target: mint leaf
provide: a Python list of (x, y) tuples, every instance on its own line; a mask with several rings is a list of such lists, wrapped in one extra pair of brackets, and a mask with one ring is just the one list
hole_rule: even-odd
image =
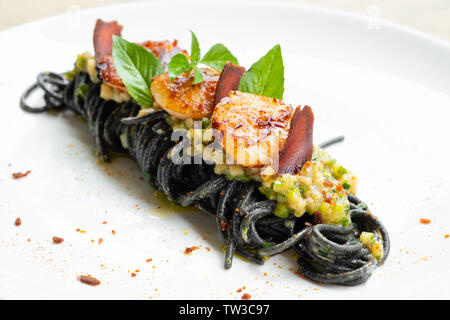
[(192, 39), (191, 40), (191, 60), (193, 64), (197, 64), (199, 62), (200, 58), (200, 50), (199, 43), (194, 33), (194, 32), (191, 31), (190, 30)]
[(245, 73), (241, 79), (238, 91), (251, 93), (281, 99), (283, 98), (284, 86), (284, 68), (280, 45), (277, 44), (264, 56), (252, 65), (250, 69)]
[(204, 81), (204, 76), (200, 69), (196, 66), (193, 67), (194, 73), (194, 80), (193, 84), (195, 84), (200, 83)]
[(113, 36), (113, 48), (112, 53), (114, 65), (130, 96), (142, 107), (151, 107), (153, 104), (153, 100), (150, 89), (150, 85), (153, 77), (164, 72), (164, 68), (154, 54), (146, 49), (133, 43), (131, 43), (118, 36)]
[(187, 58), (184, 54), (176, 54), (171, 60), (168, 65), (168, 69), (169, 75), (171, 81), (179, 75), (186, 71), (190, 66), (190, 64)]
[(200, 62), (218, 71), (221, 71), (227, 62), (231, 62), (236, 65), (239, 65), (238, 61), (235, 56), (231, 53), (227, 47), (220, 43), (219, 43), (211, 47), (209, 51), (204, 55)]

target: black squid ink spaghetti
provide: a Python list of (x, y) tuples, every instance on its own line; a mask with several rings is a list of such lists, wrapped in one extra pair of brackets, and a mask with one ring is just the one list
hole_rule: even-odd
[[(94, 30), (94, 57), (88, 53), (79, 55), (72, 71), (64, 74), (45, 72), (39, 74), (36, 82), (21, 96), (20, 105), (23, 110), (36, 113), (54, 110), (69, 110), (87, 120), (98, 156), (102, 161), (109, 161), (111, 152), (126, 153), (136, 160), (148, 182), (171, 201), (181, 206), (194, 206), (213, 219), (226, 248), (224, 267), (230, 269), (235, 253), (257, 264), (263, 264), (269, 257), (290, 249), (296, 254), (300, 274), (316, 282), (343, 285), (356, 285), (366, 282), (377, 265), (381, 265), (389, 255), (390, 241), (386, 229), (355, 194), (358, 180), (352, 173), (340, 165), (323, 149), (343, 140), (342, 136), (314, 147), (312, 140), (314, 115), (310, 106), (294, 107), (282, 101), (284, 86), (284, 69), (280, 47), (276, 46), (246, 71), (223, 44), (215, 44), (202, 58), (197, 38), (192, 34), (191, 54), (178, 47), (176, 41), (148, 41), (137, 45), (120, 38), (122, 27), (116, 22), (105, 22), (99, 19)], [(42, 90), (44, 105), (31, 106), (28, 97), (36, 90)]]

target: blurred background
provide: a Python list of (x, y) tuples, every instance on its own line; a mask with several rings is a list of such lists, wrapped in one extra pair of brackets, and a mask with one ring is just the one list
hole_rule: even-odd
[[(280, 2), (291, 2), (305, 4), (311, 4), (334, 8), (365, 15), (402, 24), (433, 35), (445, 40), (450, 41), (450, 0), (277, 0)], [(13, 0), (0, 0), (0, 31), (11, 27), (48, 16), (87, 8), (119, 3), (129, 2), (131, 0)], [(257, 3), (265, 0), (253, 0)]]

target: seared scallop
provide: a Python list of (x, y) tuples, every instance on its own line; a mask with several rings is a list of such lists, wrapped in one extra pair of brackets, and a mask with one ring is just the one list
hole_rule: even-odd
[(216, 138), (224, 149), (228, 157), (233, 159), (235, 163), (247, 167), (257, 167), (270, 164), (274, 156), (278, 155), (284, 144), (289, 132), (290, 121), (293, 113), (293, 108), (278, 99), (236, 91), (231, 91), (228, 96), (224, 98), (216, 105), (212, 118), (212, 127), (216, 130)]
[(194, 84), (194, 76), (192, 71), (189, 75), (183, 74), (171, 81), (167, 72), (153, 78), (151, 86), (151, 92), (156, 104), (173, 116), (179, 119), (193, 118), (195, 120), (211, 117), (214, 109), (214, 101), (216, 88), (219, 76), (219, 72), (210, 68), (201, 69), (204, 75), (204, 81), (200, 83)]

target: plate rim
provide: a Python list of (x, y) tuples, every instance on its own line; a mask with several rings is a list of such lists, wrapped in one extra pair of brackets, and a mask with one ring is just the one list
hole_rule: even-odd
[[(347, 11), (343, 9), (333, 8), (322, 5), (291, 2), (284, 0), (279, 1), (271, 0), (190, 0), (189, 5), (195, 6), (200, 5), (217, 6), (224, 5), (249, 6), (266, 7), (293, 8), (308, 11), (314, 11), (328, 15), (332, 15), (359, 21), (364, 21), (368, 18), (363, 13)], [(450, 51), (450, 42), (437, 36), (410, 26), (381, 18), (378, 21), (381, 25), (397, 31), (415, 36), (423, 40), (442, 47)], [(150, 0), (142, 1), (136, 0), (134, 1), (104, 5), (88, 8), (79, 9), (81, 13), (88, 13), (92, 11), (96, 11), (103, 8), (116, 8), (132, 6), (144, 6), (148, 5), (165, 6), (170, 6), (178, 4), (186, 4), (185, 0)], [(0, 31), (0, 37), (4, 34), (16, 31), (36, 24), (47, 23), (59, 18), (70, 15), (72, 13), (66, 12), (41, 18), (8, 28)]]

